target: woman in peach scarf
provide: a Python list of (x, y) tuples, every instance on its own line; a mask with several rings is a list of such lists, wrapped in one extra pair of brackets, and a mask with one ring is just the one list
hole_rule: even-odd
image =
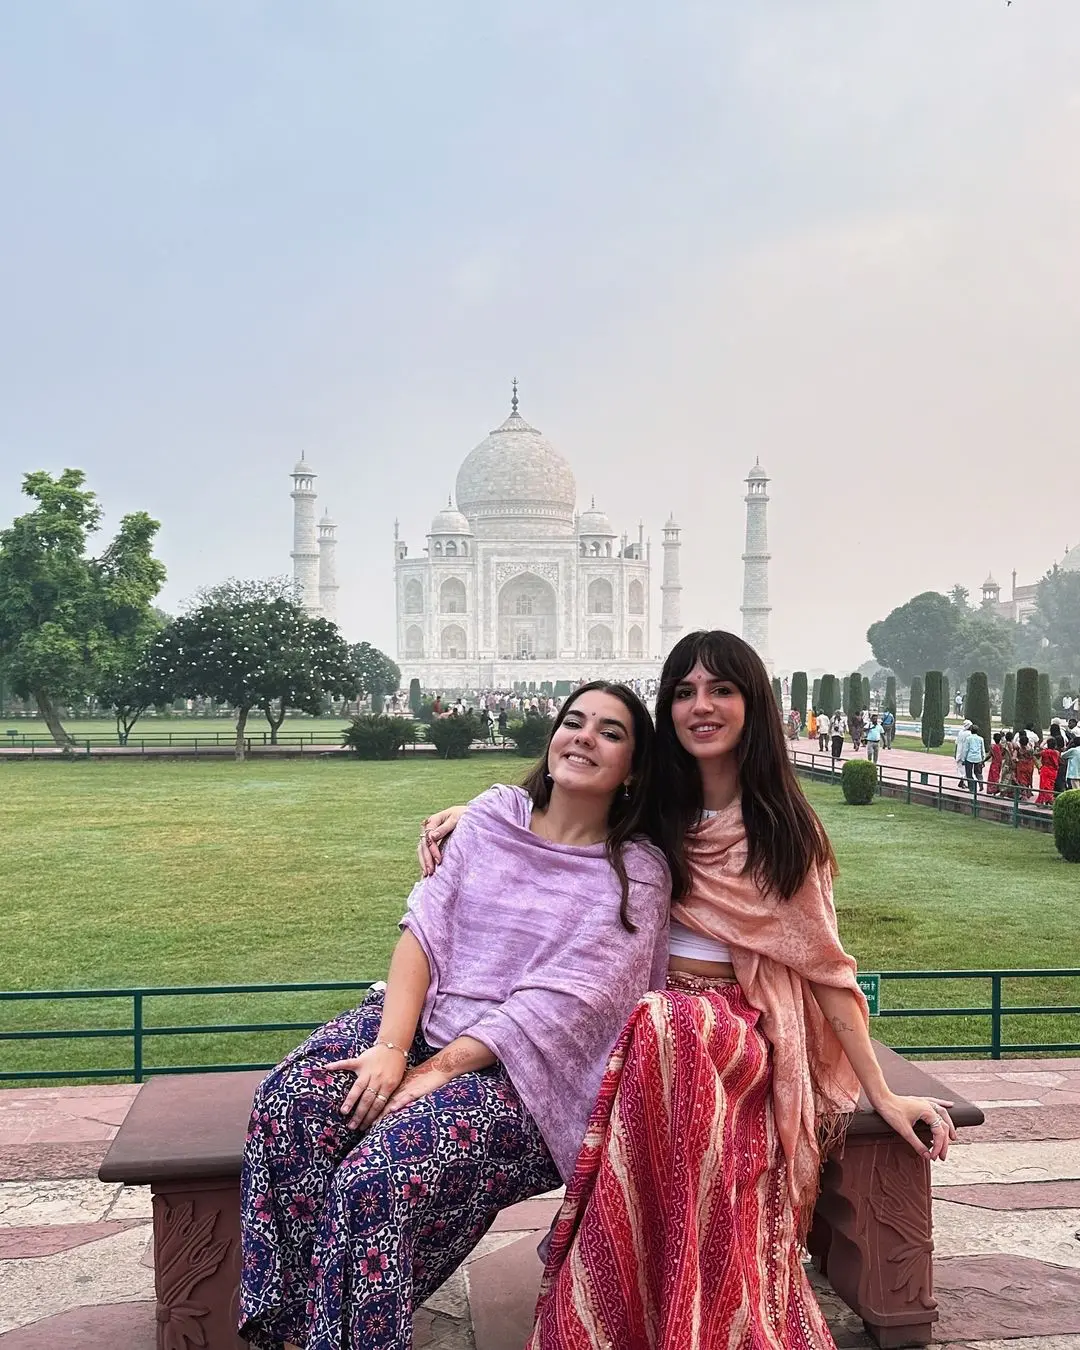
[[(831, 886), (835, 865), (831, 847), (790, 766), (766, 670), (753, 649), (731, 633), (698, 631), (679, 641), (666, 660), (658, 693), (656, 811), (682, 872), (675, 880), (668, 988), (642, 999), (612, 1053), (578, 1164), (551, 1239), (530, 1350), (668, 1350), (715, 1350), (736, 1343), (777, 1350), (827, 1350), (834, 1345), (802, 1268), (801, 1246), (817, 1192), (822, 1149), (841, 1136), (861, 1085), (874, 1108), (924, 1157), (943, 1158), (955, 1133), (943, 1101), (895, 1096), (886, 1086), (870, 1044), (866, 1006), (837, 933)], [(452, 815), (428, 821), (431, 862)], [(931, 1127), (929, 1149), (914, 1131), (919, 1120)]]

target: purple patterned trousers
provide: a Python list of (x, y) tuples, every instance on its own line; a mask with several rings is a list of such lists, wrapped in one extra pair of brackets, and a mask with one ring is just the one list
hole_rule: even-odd
[[(286, 1340), (310, 1350), (411, 1350), (413, 1311), (445, 1281), (483, 1236), (500, 1209), (560, 1185), (560, 1178), (540, 1133), (500, 1065), (454, 1078), (438, 1091), (381, 1120), (365, 1135), (348, 1128), (338, 1110), (354, 1078), (351, 1073), (326, 1071), (324, 1064), (358, 1055), (378, 1038), (383, 992), (373, 989), (362, 1004), (322, 1027), (268, 1075), (256, 1092), (247, 1138), (241, 1188), (243, 1260), (239, 1331), (257, 1350), (278, 1350)], [(418, 1034), (409, 1057), (410, 1066), (421, 1063), (436, 1052)]]

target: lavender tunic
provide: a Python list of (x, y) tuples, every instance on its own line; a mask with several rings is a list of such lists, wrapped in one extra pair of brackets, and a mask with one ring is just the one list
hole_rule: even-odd
[(412, 931), (427, 955), (432, 975), (421, 1020), (428, 1043), (439, 1048), (463, 1034), (481, 1041), (501, 1061), (524, 1104), (537, 1123), (562, 1177), (570, 1179), (609, 1053), (638, 998), (648, 989), (665, 987), (671, 878), (660, 854), (647, 843), (628, 843), (623, 854), (630, 881), (628, 912), (637, 932), (628, 933), (619, 921), (621, 887), (601, 845), (578, 847), (550, 842), (529, 831), (532, 803), (522, 789), (496, 786), (477, 798), (462, 816), (435, 874), (415, 887), (400, 926)]

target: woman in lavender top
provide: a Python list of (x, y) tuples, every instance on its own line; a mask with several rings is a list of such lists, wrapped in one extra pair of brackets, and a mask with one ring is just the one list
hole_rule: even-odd
[(545, 755), (521, 788), (494, 787), (469, 806), (444, 853), (443, 866), (413, 889), (385, 986), (314, 1034), (263, 1081), (255, 1095), (242, 1175), (242, 1267), (239, 1333), (260, 1350), (302, 1345), (308, 1350), (410, 1350), (414, 1308), (438, 1288), (482, 1237), (501, 1208), (558, 1185), (571, 1175), (609, 1052), (641, 993), (664, 980), (671, 878), (664, 854), (644, 837), (655, 733), (646, 709), (627, 687), (594, 681), (567, 699), (553, 727)]

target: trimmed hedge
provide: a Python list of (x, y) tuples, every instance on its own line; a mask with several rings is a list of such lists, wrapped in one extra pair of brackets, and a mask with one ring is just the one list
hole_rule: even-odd
[(887, 677), (886, 682), (883, 711), (888, 711), (892, 713), (895, 719), (897, 712), (897, 682), (895, 676), (891, 675)]
[(924, 693), (921, 730), (921, 740), (928, 750), (942, 745), (944, 741), (944, 707), (943, 698), (945, 690), (945, 683), (943, 673), (939, 671), (929, 671), (924, 678)]
[(1041, 727), (1048, 727), (1052, 717), (1050, 677), (1048, 672), (1040, 672), (1038, 679), (1039, 715), (1039, 723)]
[(353, 718), (351, 724), (342, 733), (343, 744), (352, 749), (361, 760), (388, 760), (396, 758), (404, 745), (415, 738), (414, 724), (408, 719), (378, 715), (362, 715)]
[(516, 752), (519, 756), (534, 759), (538, 758), (545, 748), (550, 735), (552, 724), (547, 718), (530, 717), (522, 720), (513, 720), (508, 723), (507, 734), (515, 743)]
[(1055, 847), (1066, 861), (1075, 863), (1080, 862), (1080, 789), (1070, 789), (1059, 794), (1055, 800), (1053, 810), (1053, 827)]
[(1039, 691), (1038, 671), (1033, 668), (1021, 668), (1016, 672), (1014, 709), (1012, 721), (1013, 727), (1018, 730), (1032, 726), (1041, 734), (1042, 728), (1039, 715)]
[(471, 711), (462, 715), (437, 717), (433, 719), (428, 730), (427, 739), (435, 745), (440, 757), (444, 759), (457, 759), (466, 757), (473, 741), (482, 737), (484, 732), (478, 718)]
[(966, 687), (964, 709), (965, 717), (973, 723), (986, 743), (989, 744), (992, 729), (990, 700), (987, 676), (981, 672), (975, 672), (969, 676)]
[(841, 785), (845, 800), (852, 805), (866, 805), (872, 802), (875, 794), (878, 776), (876, 766), (870, 761), (863, 759), (850, 759), (844, 763), (841, 775)]
[(411, 711), (414, 717), (419, 717), (423, 701), (420, 679), (413, 677), (410, 682), (408, 700)]
[(1013, 729), (1015, 710), (1016, 682), (1016, 672), (1005, 673), (1001, 705), (1001, 719), (1003, 727), (1007, 729)]
[(791, 679), (791, 707), (799, 713), (801, 724), (805, 724), (807, 716), (807, 674), (803, 671), (795, 671)]
[(772, 691), (778, 710), (783, 714), (783, 701), (781, 681), (778, 677), (774, 676), (771, 681)]
[(820, 700), (820, 709), (830, 717), (840, 708), (840, 694), (839, 683), (836, 676), (832, 674), (825, 674), (821, 679), (819, 696)]
[(912, 679), (909, 697), (909, 715), (913, 718), (921, 718), (923, 709), (923, 699), (924, 691), (922, 678), (917, 676)]
[(821, 693), (822, 679), (819, 677), (814, 679), (812, 687), (811, 698), (811, 704), (816, 714), (821, 709)]
[(869, 677), (864, 675), (862, 678), (862, 710), (868, 711), (870, 707), (870, 682)]
[(863, 689), (862, 676), (857, 672), (853, 672), (848, 677), (845, 683), (844, 702), (844, 715), (851, 717), (862, 711)]

